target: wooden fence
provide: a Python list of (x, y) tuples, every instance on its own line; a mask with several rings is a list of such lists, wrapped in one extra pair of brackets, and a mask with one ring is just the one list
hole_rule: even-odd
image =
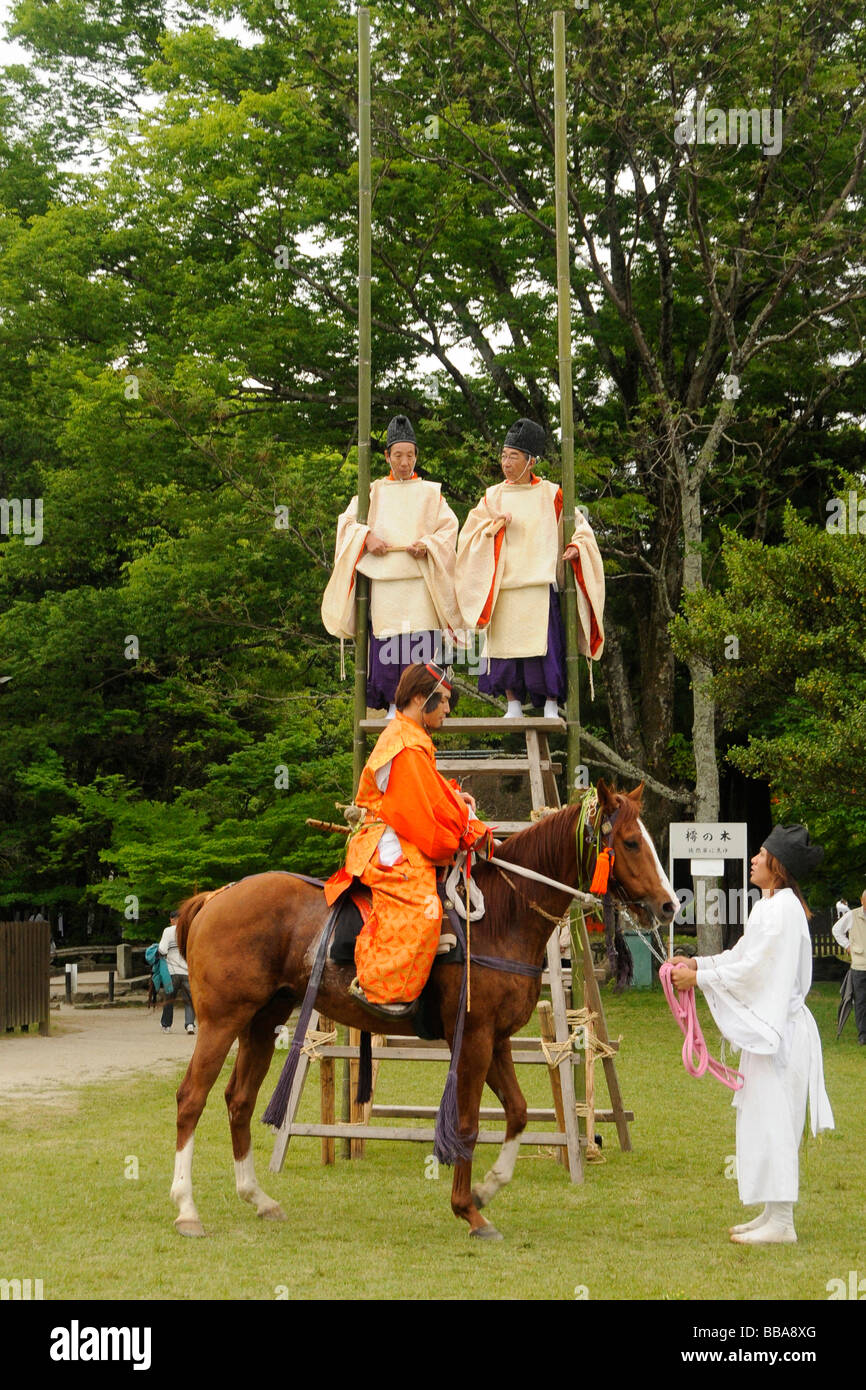
[(847, 962), (846, 953), (832, 935), (832, 926), (836, 919), (834, 912), (825, 909), (814, 913), (809, 925), (813, 946), (813, 957), (818, 960), (834, 957), (843, 962)]
[(45, 921), (0, 922), (0, 1038), (9, 1029), (37, 1024), (41, 1033), (48, 1033), (50, 1014), (50, 924)]

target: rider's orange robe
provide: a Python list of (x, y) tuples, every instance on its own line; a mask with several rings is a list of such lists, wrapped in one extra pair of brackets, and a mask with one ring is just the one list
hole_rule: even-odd
[[(428, 734), (412, 720), (399, 712), (382, 732), (362, 772), (356, 803), (366, 809), (366, 818), (349, 842), (345, 865), (325, 884), (326, 899), (330, 906), (356, 877), (372, 889), (372, 911), (356, 943), (355, 960), (359, 982), (369, 1000), (375, 1003), (409, 1002), (418, 996), (426, 983), (439, 941), (442, 910), (435, 883), (435, 865), (449, 863), (458, 850), (470, 848), (487, 834), (487, 826), (472, 817), (456, 789), (436, 771), (434, 746)], [(379, 843), (389, 826), (397, 834), (401, 855), (390, 866), (380, 863)], [(375, 775), (390, 764), (386, 791), (381, 791)]]

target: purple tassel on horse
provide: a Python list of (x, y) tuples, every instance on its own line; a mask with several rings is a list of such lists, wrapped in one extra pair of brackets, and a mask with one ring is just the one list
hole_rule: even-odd
[(476, 1134), (465, 1140), (460, 1136), (457, 1094), (457, 1072), (460, 1056), (466, 1012), (469, 963), (465, 936), (462, 925), (455, 914), (451, 919), (466, 957), (451, 1051), (451, 1062), (438, 1112), (434, 1133), (434, 1155), (439, 1162), (447, 1166), (472, 1159)]
[(313, 966), (289, 1052), (277, 1085), (262, 1119), (263, 1123), (280, 1128), (284, 1121), (301, 1051), (305, 1040), (316, 997), (322, 977), (337, 913), (336, 905), (330, 913), (321, 934), (317, 948)]

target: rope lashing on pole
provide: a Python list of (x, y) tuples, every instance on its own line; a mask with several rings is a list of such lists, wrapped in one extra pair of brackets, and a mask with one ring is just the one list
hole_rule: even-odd
[(336, 1028), (329, 1031), (323, 1031), (315, 1029), (308, 1029), (301, 1052), (308, 1057), (310, 1061), (321, 1061), (322, 1059), (319, 1048), (332, 1045), (336, 1043), (338, 1035)]

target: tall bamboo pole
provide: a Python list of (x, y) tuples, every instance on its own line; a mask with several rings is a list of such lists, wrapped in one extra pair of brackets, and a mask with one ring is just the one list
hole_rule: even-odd
[[(358, 123), (359, 147), (358, 266), (358, 523), (366, 523), (369, 509), (371, 434), (371, 109), (370, 82), (370, 17), (368, 8), (358, 7)], [(369, 579), (356, 570), (355, 631), (355, 670), (353, 728), (353, 788), (356, 795), (366, 758), (366, 738), (361, 726), (367, 710), (366, 692), (368, 651)], [(347, 1123), (351, 1116), (351, 1066), (347, 1059), (344, 1068), (341, 1096), (341, 1119)], [(351, 1142), (345, 1138), (341, 1142), (341, 1157), (351, 1158)]]
[[(564, 539), (568, 539), (573, 528), (575, 497), (571, 338), (570, 256), (568, 218), (565, 17), (561, 10), (553, 14), (555, 173), (559, 386), (561, 407), (561, 447)], [(565, 566), (564, 612), (566, 645), (567, 695), (567, 797), (570, 802), (576, 799), (576, 776), (580, 761), (579, 734), (579, 665), (575, 579), (571, 564)], [(576, 1008), (585, 1003), (587, 974), (592, 968), (585, 924), (573, 908), (570, 917), (571, 955), (571, 1007)], [(574, 1079), (577, 1104), (585, 1100), (585, 1076), (579, 1071)], [(587, 1132), (587, 1141), (595, 1138)]]
[[(358, 523), (366, 523), (369, 509), (371, 433), (371, 120), (370, 77), (370, 18), (368, 8), (358, 8), (359, 238), (358, 301)], [(366, 691), (368, 646), (369, 580), (356, 571), (353, 775), (355, 792), (366, 760), (366, 738), (359, 724), (366, 716)]]
[[(561, 10), (553, 14), (554, 64), (555, 176), (559, 380), (561, 407), (561, 443), (563, 510), (563, 525), (566, 542), (573, 528), (575, 497), (571, 338), (570, 257), (568, 220), (566, 72), (565, 51), (565, 16)], [(567, 780), (569, 801), (575, 800), (575, 781), (580, 763), (578, 637), (574, 573), (570, 565), (565, 566), (565, 621), (567, 688)]]

